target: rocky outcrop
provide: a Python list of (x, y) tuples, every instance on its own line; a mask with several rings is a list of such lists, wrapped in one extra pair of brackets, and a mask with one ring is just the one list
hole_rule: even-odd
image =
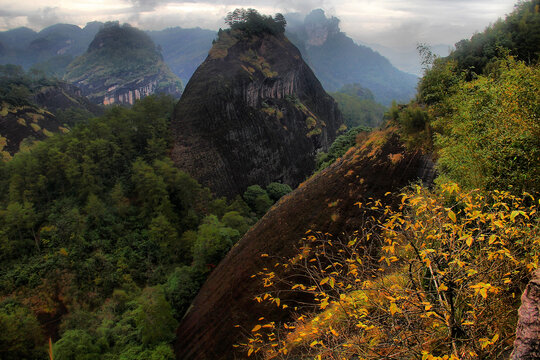
[(522, 304), (518, 311), (519, 317), (516, 333), (516, 338), (514, 342), (514, 349), (510, 358), (512, 360), (527, 360), (540, 359), (540, 269), (535, 271), (533, 277), (530, 281), (521, 297)]
[[(284, 312), (276, 307), (264, 306), (253, 300), (255, 296), (265, 292), (263, 284), (251, 276), (265, 268), (272, 268), (281, 277), (280, 269), (273, 266), (277, 259), (288, 258), (296, 254), (299, 241), (308, 230), (319, 231), (336, 235), (350, 234), (362, 226), (364, 219), (372, 215), (367, 207), (360, 208), (354, 203), (367, 201), (370, 197), (382, 199), (383, 205), (392, 205), (398, 196), (384, 196), (388, 192), (397, 192), (423, 174), (430, 174), (430, 161), (420, 153), (407, 151), (401, 144), (398, 136), (391, 128), (371, 134), (361, 145), (348, 151), (346, 155), (328, 168), (315, 175), (277, 203), (234, 247), (208, 278), (178, 328), (175, 348), (178, 359), (188, 360), (195, 359), (224, 359), (245, 358), (245, 354), (235, 354), (233, 346), (243, 340), (243, 329), (252, 329), (259, 316), (271, 321), (285, 321)], [(280, 294), (283, 303), (290, 301), (286, 291)], [(267, 257), (260, 256), (268, 253)]]
[(176, 86), (172, 85), (159, 87), (159, 79), (157, 76), (153, 76), (135, 80), (122, 86), (116, 85), (108, 88), (103, 100), (103, 105), (122, 104), (128, 104), (133, 105), (135, 101), (158, 92), (171, 94), (178, 98), (181, 94)]
[(306, 36), (306, 47), (323, 45), (328, 39), (328, 38), (336, 35), (340, 32), (339, 25), (339, 20), (335, 17), (327, 18), (323, 10), (321, 9), (316, 9), (306, 16), (304, 23)]
[(83, 94), (96, 104), (110, 105), (115, 104), (132, 104), (137, 100), (155, 93), (162, 93), (169, 94), (177, 98), (182, 94), (182, 84), (179, 78), (173, 74), (164, 62), (160, 52), (147, 34), (128, 25), (120, 26), (116, 23), (108, 23), (100, 30), (90, 44), (86, 53), (74, 60), (68, 67), (65, 79), (80, 88)]
[(222, 32), (205, 61), (197, 70), (186, 87), (185, 92), (176, 107), (172, 123), (174, 138), (172, 157), (177, 166), (188, 172), (200, 182), (219, 195), (233, 196), (242, 193), (251, 184), (266, 185), (274, 181), (285, 183), (294, 187), (314, 171), (316, 151), (327, 149), (335, 138), (342, 125), (341, 115), (334, 100), (328, 96), (311, 70), (302, 59), (299, 51), (282, 34), (276, 35), (267, 34), (248, 36), (233, 32)]

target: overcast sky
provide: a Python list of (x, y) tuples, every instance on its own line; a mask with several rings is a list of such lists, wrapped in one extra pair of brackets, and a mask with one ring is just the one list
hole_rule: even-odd
[(409, 48), (419, 42), (424, 42), (432, 45), (443, 44), (451, 45), (463, 38), (468, 38), (476, 31), (481, 31), (492, 22), (512, 11), (515, 0), (321, 0), (255, 1), (233, 0), (216, 1), (210, 0), (115, 0), (0, 0), (0, 30), (24, 26), (37, 30), (56, 23), (68, 23), (83, 26), (90, 21), (96, 20), (101, 21), (118, 20), (145, 29), (161, 29), (174, 26), (207, 28), (216, 30), (220, 27), (225, 27), (223, 19), (227, 12), (237, 7), (253, 7), (266, 14), (297, 12), (304, 13), (316, 8), (323, 8), (328, 15), (335, 15), (341, 19), (341, 29), (354, 39), (366, 43), (375, 43), (394, 48)]

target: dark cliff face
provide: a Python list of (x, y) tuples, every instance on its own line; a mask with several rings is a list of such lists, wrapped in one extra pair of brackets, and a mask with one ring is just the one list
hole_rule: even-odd
[(182, 91), (182, 84), (179, 78), (173, 74), (163, 60), (161, 54), (149, 36), (142, 31), (127, 25), (120, 26), (115, 23), (108, 23), (100, 30), (90, 44), (86, 53), (76, 59), (68, 66), (65, 79), (80, 88), (83, 94), (95, 103), (104, 105), (117, 104), (132, 104), (137, 100), (155, 93), (166, 93), (178, 98)]
[(282, 35), (264, 35), (242, 38), (223, 32), (204, 63), (199, 67), (186, 87), (184, 94), (176, 107), (172, 125), (175, 141), (171, 156), (176, 164), (219, 195), (232, 196), (243, 192), (249, 185), (256, 184), (266, 185), (274, 180), (295, 186), (314, 170), (316, 152), (329, 146), (342, 126), (342, 118), (335, 102), (323, 89), (316, 77), (302, 59), (299, 51)]
[[(420, 153), (405, 150), (395, 132), (389, 129), (371, 134), (361, 145), (348, 151), (346, 155), (328, 168), (309, 179), (293, 192), (283, 198), (241, 239), (212, 273), (201, 289), (178, 328), (175, 348), (178, 359), (224, 359), (245, 358), (245, 354), (236, 354), (233, 345), (246, 340), (242, 337), (255, 325), (258, 317), (263, 317), (269, 321), (287, 321), (282, 311), (273, 306), (265, 306), (254, 301), (254, 297), (266, 291), (260, 279), (251, 277), (264, 268), (272, 268), (280, 278), (283, 270), (273, 266), (276, 261), (296, 255), (299, 242), (308, 230), (327, 232), (337, 236), (350, 233), (362, 227), (364, 219), (372, 215), (367, 207), (359, 208), (355, 202), (367, 202), (370, 197), (382, 200), (383, 206), (399, 203), (397, 195), (403, 187), (419, 178), (427, 182), (433, 180), (433, 163)], [(279, 295), (284, 303), (292, 300), (285, 290)]]

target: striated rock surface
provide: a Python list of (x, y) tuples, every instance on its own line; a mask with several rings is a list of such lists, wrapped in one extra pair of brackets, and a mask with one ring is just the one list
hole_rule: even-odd
[(342, 118), (335, 102), (324, 90), (312, 71), (303, 60), (299, 51), (284, 35), (263, 34), (248, 36), (236, 31), (223, 31), (210, 51), (206, 60), (197, 70), (187, 85), (184, 93), (176, 107), (172, 124), (174, 139), (172, 157), (178, 167), (188, 172), (200, 182), (220, 195), (232, 196), (242, 193), (250, 184), (266, 185), (274, 181), (286, 183), (294, 187), (314, 170), (316, 151), (327, 149), (342, 128)]
[(519, 318), (516, 333), (516, 338), (514, 342), (514, 349), (510, 358), (512, 360), (532, 360), (540, 359), (540, 269), (535, 271), (533, 277), (527, 286), (521, 298), (522, 304), (518, 312)]
[(164, 62), (162, 57), (156, 46), (147, 34), (126, 24), (121, 26), (116, 23), (107, 23), (96, 35), (94, 39), (90, 44), (86, 53), (74, 60), (68, 67), (64, 79), (82, 89), (82, 94), (89, 98), (92, 102), (105, 105), (116, 104), (133, 104), (136, 100), (155, 93), (166, 93), (178, 98), (182, 91), (182, 84), (179, 78), (175, 76)]
[[(297, 251), (296, 247), (307, 230), (326, 232), (339, 236), (349, 233), (361, 227), (365, 218), (370, 215), (368, 207), (360, 208), (354, 204), (359, 201), (364, 202), (370, 197), (382, 199), (384, 205), (396, 200), (398, 196), (384, 196), (388, 192), (397, 192), (414, 180), (420, 179), (430, 181), (432, 161), (419, 153), (406, 151), (392, 128), (370, 134), (360, 145), (349, 150), (345, 156), (323, 171), (315, 175), (290, 194), (281, 199), (235, 246), (212, 273), (200, 291), (178, 328), (175, 349), (178, 359), (225, 359), (244, 358), (246, 354), (236, 354), (233, 345), (243, 340), (243, 335), (252, 329), (259, 315), (270, 321), (288, 320), (283, 318), (283, 311), (276, 308), (262, 305), (254, 301), (254, 296), (266, 292), (259, 280), (251, 277), (266, 267), (278, 272), (282, 268), (273, 268), (276, 259), (292, 257)], [(286, 291), (279, 295), (283, 302), (290, 300)], [(267, 253), (269, 257), (260, 257)], [(421, 178), (428, 175), (428, 179)]]

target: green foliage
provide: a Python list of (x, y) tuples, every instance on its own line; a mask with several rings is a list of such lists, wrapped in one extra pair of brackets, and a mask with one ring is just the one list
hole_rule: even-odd
[(262, 217), (269, 209), (273, 204), (274, 202), (270, 198), (266, 192), (263, 194), (261, 194), (257, 196), (254, 200), (253, 204), (253, 208), (258, 217)]
[(462, 79), (462, 77), (458, 71), (456, 62), (445, 58), (445, 59), (438, 58), (434, 62), (431, 68), (425, 72), (418, 85), (418, 100), (423, 103), (429, 105), (440, 104), (451, 95), (457, 91), (456, 87)]
[(54, 346), (53, 350), (54, 358), (60, 360), (100, 360), (100, 348), (95, 343), (95, 339), (84, 330), (69, 330), (64, 333), (62, 337)]
[(525, 63), (508, 58), (500, 61), (488, 76), (480, 76), (472, 82), (461, 82), (459, 90), (447, 100), (453, 108), (437, 121), (435, 125), (439, 130), (436, 139), (439, 156), (439, 168), (443, 176), (449, 177), (468, 188), (494, 189), (536, 192), (540, 191), (540, 109), (538, 101), (540, 97), (540, 71), (538, 67), (527, 67)]
[(173, 340), (175, 331), (178, 324), (172, 314), (172, 309), (169, 303), (166, 301), (165, 296), (161, 287), (153, 287), (144, 289), (138, 301), (139, 306), (136, 310), (136, 324), (140, 332), (139, 336), (143, 344), (147, 346), (155, 345), (164, 342), (169, 342)]
[(31, 359), (45, 358), (46, 355), (44, 343), (44, 337), (40, 326), (34, 314), (26, 308), (11, 300), (7, 299), (0, 302), (0, 358), (6, 360)]
[(351, 129), (344, 134), (339, 136), (332, 144), (327, 152), (321, 152), (317, 154), (317, 166), (316, 164), (317, 171), (321, 171), (330, 165), (334, 162), (340, 157), (344, 155), (350, 148), (356, 145), (356, 141), (358, 134), (368, 132), (372, 130), (370, 128), (360, 126)]
[(246, 217), (242, 216), (239, 212), (235, 211), (229, 211), (222, 216), (221, 222), (230, 228), (237, 230), (242, 237), (251, 226), (251, 222)]
[(240, 233), (236, 230), (226, 226), (214, 215), (209, 215), (202, 222), (198, 229), (196, 240), (192, 250), (193, 258), (193, 263), (196, 268), (203, 269), (210, 265), (215, 266), (224, 256), (232, 246), (240, 237)]
[(258, 35), (269, 33), (275, 35), (284, 33), (286, 24), (286, 20), (282, 14), (278, 13), (274, 17), (260, 14), (257, 10), (250, 8), (249, 9), (237, 8), (233, 12), (229, 12), (224, 21), (229, 25), (231, 30), (238, 30), (247, 36)]
[(255, 200), (260, 196), (268, 195), (266, 191), (259, 185), (252, 185), (248, 187), (244, 193), (243, 197), (246, 202), (250, 207), (250, 208), (255, 209)]
[(368, 89), (363, 87), (359, 84), (357, 83), (353, 83), (355, 84), (346, 84), (337, 92), (358, 98), (362, 100), (375, 100), (373, 93)]
[(403, 105), (399, 106), (394, 103), (387, 114), (387, 117), (390, 122), (399, 126), (399, 131), (401, 138), (409, 149), (428, 151), (433, 148), (432, 139), (431, 119), (427, 108), (415, 102), (412, 102), (408, 105)]
[(329, 94), (335, 99), (338, 104), (338, 106), (343, 115), (345, 125), (350, 128), (359, 126), (378, 127), (382, 122), (384, 113), (386, 108), (382, 105), (369, 98), (362, 98), (357, 95), (352, 95), (348, 93), (342, 93), (343, 89), (338, 92)]
[(244, 200), (257, 217), (262, 217), (275, 202), (282, 196), (292, 190), (287, 184), (273, 183), (269, 184), (267, 190), (258, 185), (252, 185), (247, 188), (243, 196)]
[(275, 202), (276, 202), (283, 196), (291, 192), (292, 190), (290, 186), (289, 185), (280, 183), (272, 182), (266, 188), (266, 190), (270, 198)]
[(520, 1), (512, 13), (508, 15), (504, 21), (500, 20), (489, 27), (483, 32), (476, 34), (469, 40), (462, 40), (456, 44), (456, 50), (451, 53), (450, 58), (456, 60), (460, 71), (465, 71), (469, 80), (473, 78), (474, 74), (482, 74), (494, 59), (505, 54), (506, 48), (518, 60), (524, 61), (528, 64), (533, 64), (538, 61), (540, 54), (538, 46), (540, 42), (540, 5), (538, 0)]
[(50, 86), (58, 84), (58, 80), (47, 77), (42, 73), (37, 71), (26, 73), (21, 66), (9, 64), (5, 65), (0, 65), (0, 104), (4, 102), (13, 106), (21, 106), (33, 104), (32, 97), (39, 88), (46, 86)]
[(164, 290), (168, 301), (171, 305), (174, 317), (179, 320), (181, 319), (188, 308), (191, 302), (196, 295), (201, 284), (203, 277), (200, 272), (193, 268), (188, 266), (182, 266), (184, 267), (177, 268), (170, 274), (164, 286)]
[[(116, 107), (109, 109), (103, 116), (75, 126), (69, 133), (53, 137), (36, 145), (28, 152), (18, 154), (8, 162), (0, 164), (0, 184), (4, 190), (0, 196), (0, 297), (13, 296), (23, 298), (47, 299), (36, 305), (37, 311), (50, 312), (63, 305), (69, 309), (60, 326), (61, 338), (55, 345), (61, 359), (169, 359), (174, 357), (170, 344), (177, 323), (175, 318), (180, 319), (211, 269), (207, 265), (216, 265), (252, 222), (250, 208), (239, 198), (230, 203), (225, 199), (213, 199), (208, 189), (203, 188), (187, 174), (177, 169), (166, 155), (170, 146), (169, 123), (174, 101), (169, 97), (152, 97), (137, 102), (131, 109)], [(18, 327), (29, 327), (22, 309), (10, 326), (18, 334)], [(28, 331), (27, 335), (17, 335), (21, 342), (39, 335), (38, 346), (45, 345), (39, 331)], [(18, 347), (5, 345), (10, 352), (1, 358), (20, 358)], [(35, 348), (27, 344), (25, 351), (31, 352)]]

